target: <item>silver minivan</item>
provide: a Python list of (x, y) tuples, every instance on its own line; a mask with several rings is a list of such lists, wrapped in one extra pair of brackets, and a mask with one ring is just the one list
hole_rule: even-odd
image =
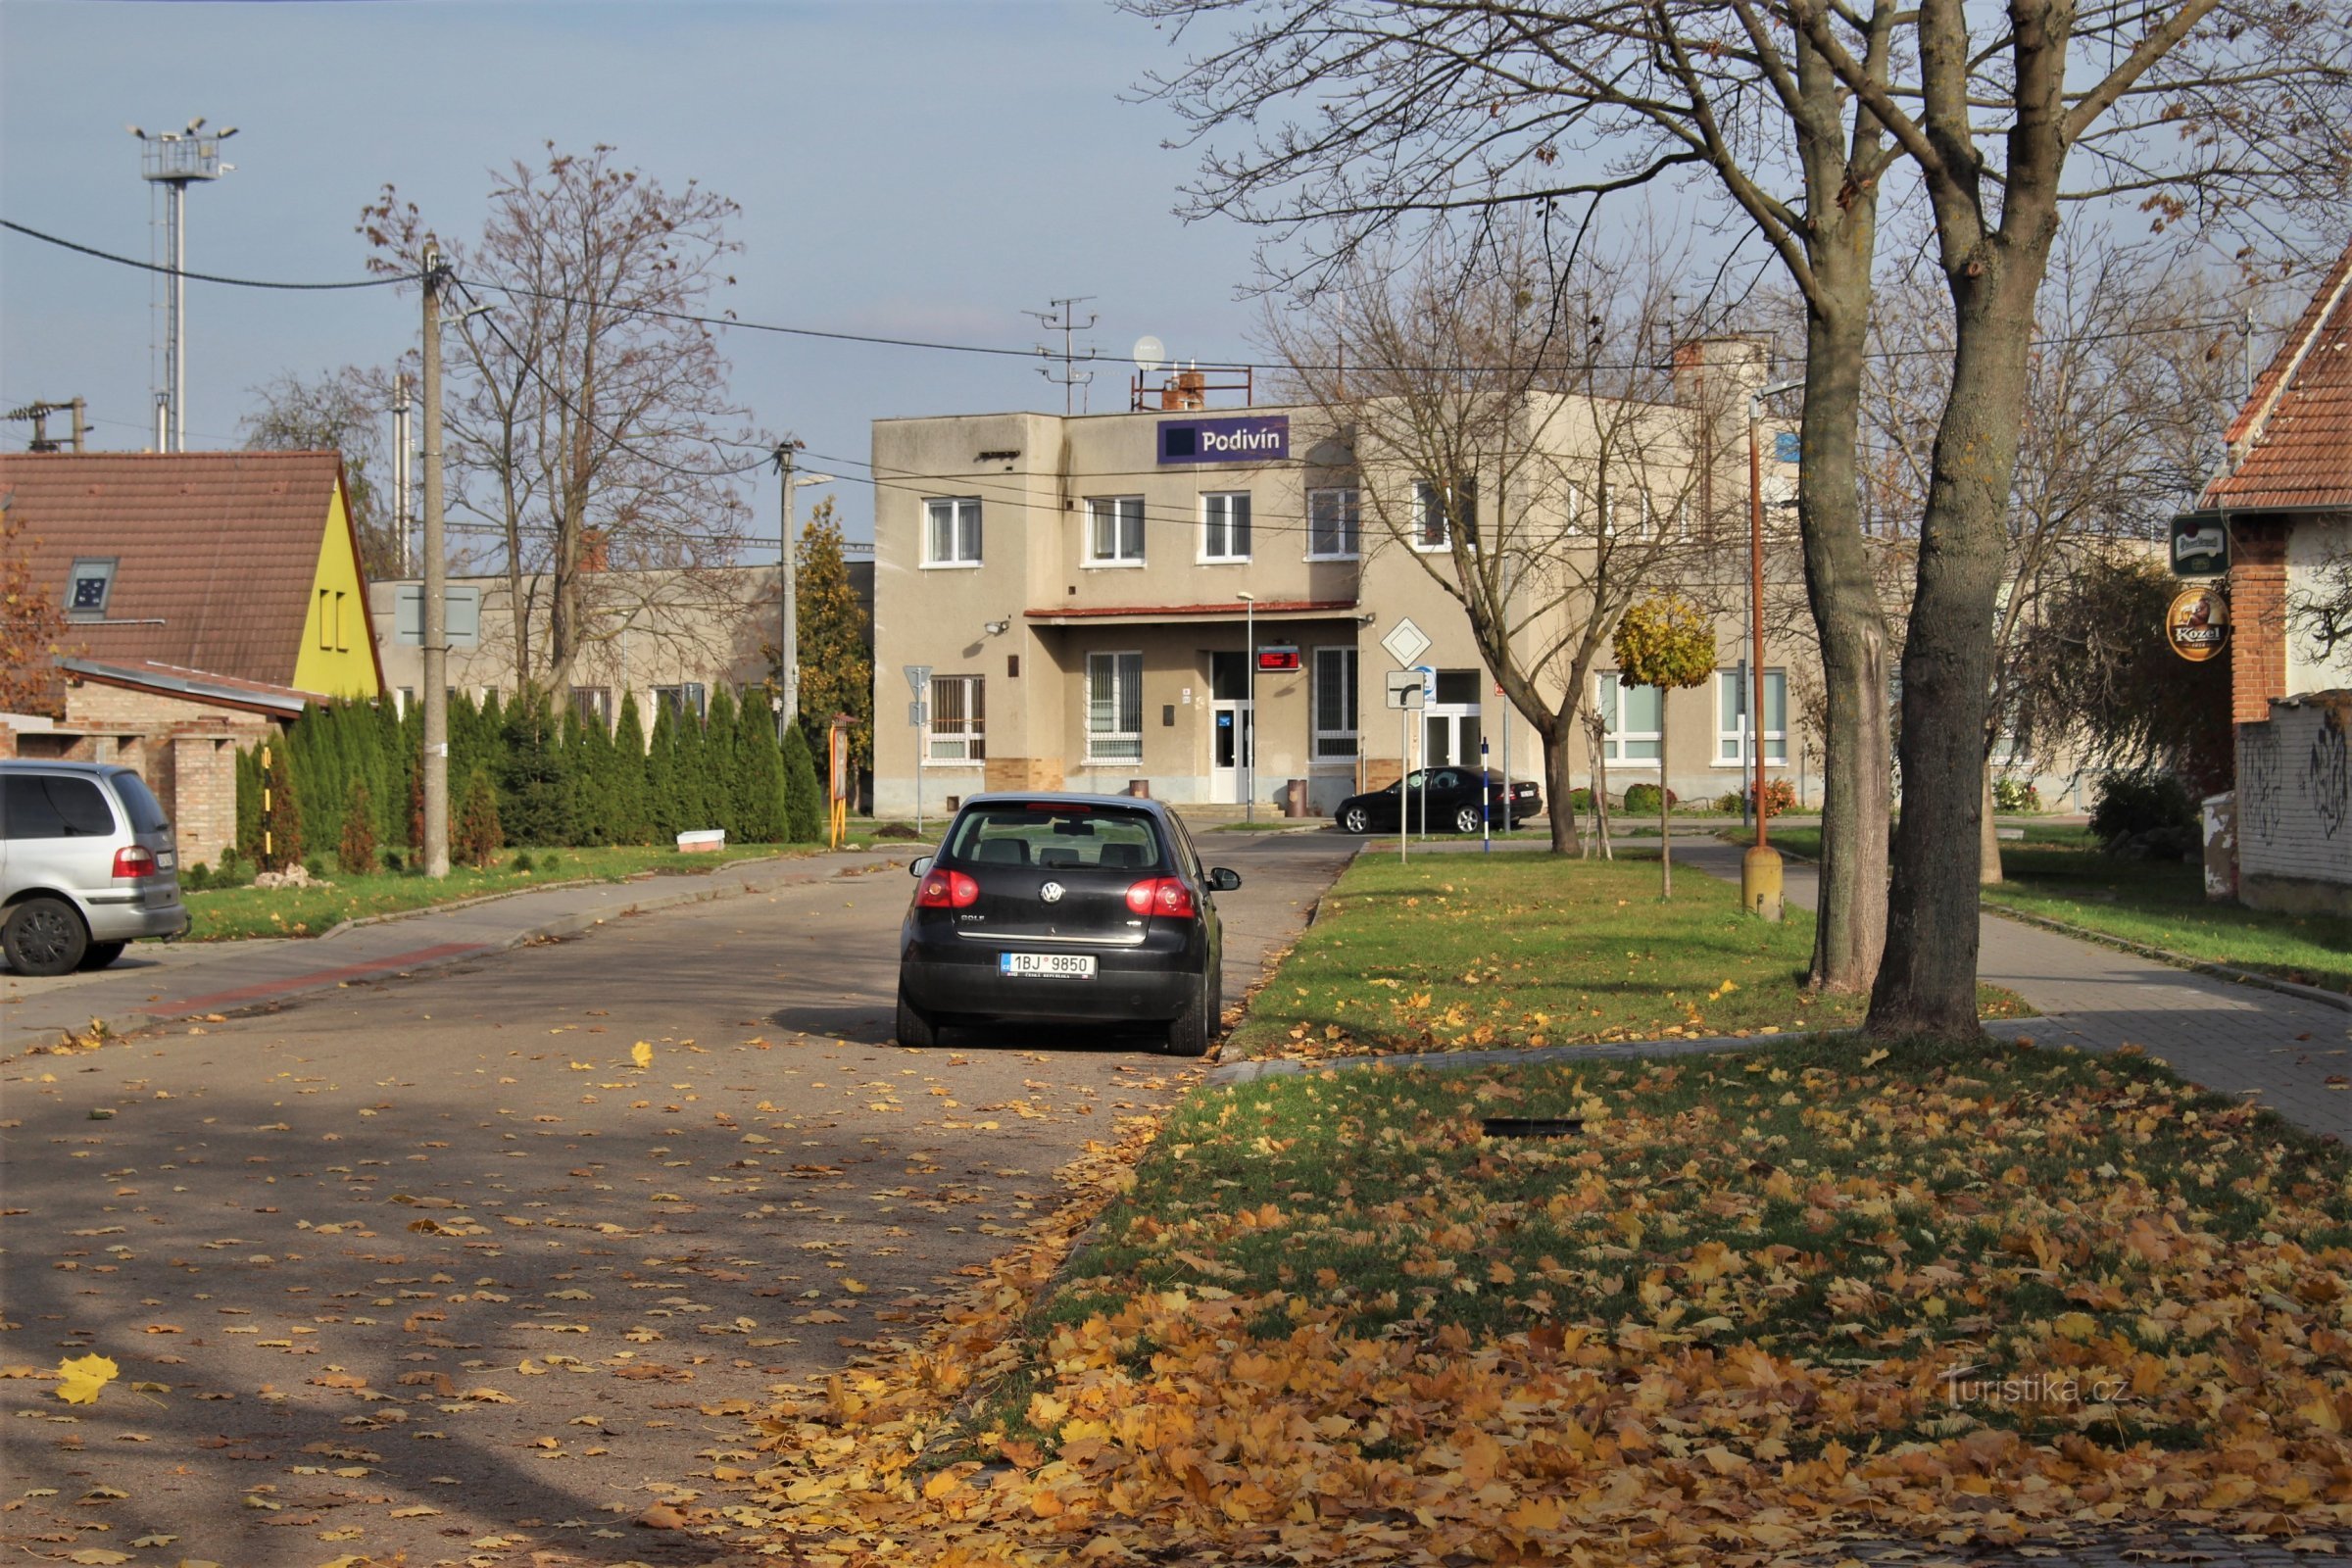
[(111, 965), (132, 939), (176, 937), (188, 930), (189, 916), (180, 898), (173, 832), (159, 802), (137, 773), (123, 765), (0, 759), (0, 951), (19, 975), (51, 976)]

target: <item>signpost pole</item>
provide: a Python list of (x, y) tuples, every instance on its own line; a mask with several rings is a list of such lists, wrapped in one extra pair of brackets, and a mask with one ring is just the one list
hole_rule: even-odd
[(1400, 708), (1399, 803), (1398, 838), (1400, 866), (1406, 862), (1410, 823), (1410, 737), (1414, 711), (1408, 707)]
[(930, 665), (909, 664), (902, 667), (914, 701), (909, 706), (909, 725), (914, 731), (915, 828), (919, 836), (924, 830), (924, 754), (927, 749), (928, 688), (933, 669)]
[[(1489, 744), (1482, 734), (1480, 745), (1481, 765), (1480, 774), (1482, 853), (1492, 854), (1492, 830), (1489, 793), (1486, 782), (1486, 764), (1489, 754)], [(1507, 813), (1507, 790), (1505, 797)]]

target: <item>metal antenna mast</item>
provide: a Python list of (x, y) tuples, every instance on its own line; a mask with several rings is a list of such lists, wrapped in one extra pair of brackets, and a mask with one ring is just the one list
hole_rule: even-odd
[(167, 320), (167, 385), (168, 436), (163, 450), (183, 452), (186, 438), (185, 259), (184, 198), (190, 182), (215, 180), (235, 167), (220, 161), (220, 143), (237, 133), (234, 126), (216, 131), (206, 130), (205, 117), (191, 119), (184, 132), (148, 133), (135, 124), (125, 127), (143, 143), (142, 175), (147, 181), (164, 185), (168, 193), (167, 221), (168, 246), (171, 254)]
[[(1062, 384), (1065, 390), (1065, 416), (1073, 413), (1074, 389), (1081, 386), (1091, 386), (1094, 371), (1076, 372), (1071, 368), (1076, 360), (1072, 339), (1076, 331), (1092, 329), (1099, 318), (1092, 312), (1082, 323), (1074, 319), (1074, 305), (1095, 300), (1097, 296), (1078, 296), (1050, 300), (1051, 310), (1022, 312), (1039, 320), (1044, 330), (1061, 332), (1063, 341), (1060, 357), (1062, 368), (1059, 375), (1042, 366), (1039, 372), (1048, 379)], [(1037, 351), (1042, 356), (1051, 355), (1051, 349), (1041, 344)], [(1086, 357), (1090, 361), (1094, 355), (1091, 349)]]

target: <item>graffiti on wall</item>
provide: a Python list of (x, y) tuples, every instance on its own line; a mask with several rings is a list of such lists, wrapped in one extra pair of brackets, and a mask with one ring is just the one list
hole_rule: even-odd
[(2307, 760), (2303, 782), (2326, 838), (2335, 839), (2344, 827), (2348, 810), (2352, 812), (2352, 760), (2348, 760), (2346, 733), (2343, 720), (2334, 710), (2327, 710), (2314, 739)]
[(2240, 731), (2241, 747), (2237, 784), (2240, 835), (2266, 847), (2275, 842), (2281, 826), (2282, 805), (2279, 749), (2274, 724), (2264, 723), (2244, 726)]

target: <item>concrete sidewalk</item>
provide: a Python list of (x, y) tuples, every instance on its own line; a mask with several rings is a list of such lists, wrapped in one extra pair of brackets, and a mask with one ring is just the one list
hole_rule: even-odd
[(308, 993), (457, 963), (536, 941), (578, 934), (604, 922), (665, 907), (854, 875), (887, 874), (928, 849), (909, 844), (857, 853), (831, 853), (741, 862), (704, 873), (557, 887), (350, 925), (322, 938), (134, 945), (106, 971), (36, 980), (0, 969), (0, 1052), (12, 1052), (88, 1029), (95, 1020), (119, 1035), (168, 1020), (252, 1008)]
[[(2352, 1142), (2352, 1012), (2321, 1002), (2200, 973), (1987, 912), (1982, 917), (1979, 979), (2014, 990), (2043, 1016), (2002, 1028), (2045, 1044), (2104, 1051), (2134, 1044), (2211, 1091), (2253, 1100), (2310, 1130)], [(1725, 844), (1683, 848), (1678, 841), (1678, 859), (1727, 880), (1738, 881), (1742, 848)], [(1786, 870), (1786, 898), (1808, 910), (1816, 906), (1818, 868), (1790, 859)]]

